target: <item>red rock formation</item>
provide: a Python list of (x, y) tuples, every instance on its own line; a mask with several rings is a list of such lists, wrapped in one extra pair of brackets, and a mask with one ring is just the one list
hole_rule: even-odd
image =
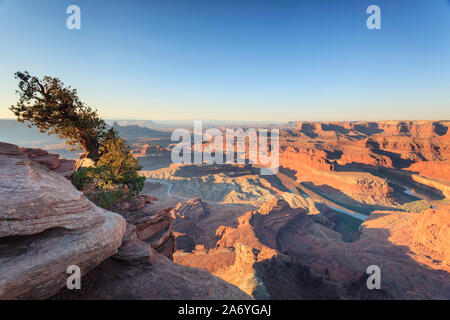
[[(240, 218), (237, 227), (222, 227), (217, 230), (218, 239), (216, 248), (208, 250), (197, 250), (190, 253), (175, 253), (175, 261), (179, 263), (203, 268), (236, 285), (248, 293), (258, 297), (297, 298), (349, 298), (372, 299), (384, 298), (399, 299), (448, 299), (450, 295), (449, 257), (450, 225), (449, 209), (431, 210), (422, 213), (388, 212), (375, 213), (363, 224), (360, 239), (352, 243), (343, 242), (339, 234), (316, 222), (314, 218), (297, 209), (292, 209), (284, 201), (276, 200), (256, 211), (250, 212)], [(366, 270), (369, 265), (379, 265), (382, 271), (382, 289), (372, 291), (367, 289), (365, 281), (367, 277)]]
[(411, 164), (406, 170), (428, 177), (440, 180), (450, 181), (450, 161), (421, 161)]
[(176, 300), (197, 299), (202, 300), (211, 299), (247, 300), (251, 298), (236, 287), (202, 270), (179, 265), (174, 263), (165, 257), (155, 252), (149, 244), (139, 239), (134, 226), (128, 224), (123, 243), (116, 255), (108, 259), (82, 279), (83, 286), (81, 290), (72, 291), (63, 290), (52, 299), (110, 299), (167, 300), (172, 299)]
[(388, 233), (388, 241), (399, 248), (408, 248), (409, 252), (408, 255), (415, 261), (432, 269), (442, 270), (447, 272), (450, 281), (450, 205), (439, 209), (429, 209), (419, 213), (411, 213), (388, 211), (380, 211), (372, 214), (368, 220), (362, 224), (360, 241), (370, 241), (376, 243), (382, 243)]
[(159, 155), (170, 152), (165, 148), (164, 147), (157, 145), (153, 145), (146, 144), (142, 145), (136, 145), (134, 149), (130, 152), (136, 157), (144, 157), (150, 155)]
[(171, 215), (172, 208), (168, 208), (161, 210), (154, 210), (152, 205), (157, 199), (148, 195), (142, 195), (137, 198), (132, 200), (131, 203), (121, 203), (119, 207), (112, 209), (124, 217), (128, 223), (134, 226), (136, 231), (137, 237), (141, 240), (151, 245), (154, 250), (172, 260), (173, 253), (176, 249), (175, 237), (173, 233), (173, 219)]
[[(405, 201), (402, 196), (394, 192), (393, 187), (390, 183), (391, 178), (395, 177), (407, 184), (419, 186), (427, 190), (427, 186), (440, 190), (441, 186), (434, 183), (424, 183), (412, 178), (410, 173), (415, 172), (432, 178), (449, 181), (450, 138), (449, 121), (382, 121), (380, 122), (300, 122), (295, 130), (282, 130), (280, 141), (280, 166), (294, 171), (298, 181), (311, 183), (333, 197), (346, 201), (354, 200), (362, 204), (377, 204), (385, 206), (394, 206)], [(441, 190), (441, 194), (446, 194), (446, 190)]]
[(78, 265), (83, 275), (116, 252), (122, 241), (126, 223), (119, 215), (99, 208), (93, 204), (68, 181), (62, 176), (50, 171), (26, 156), (17, 146), (0, 142), (0, 274), (0, 299), (43, 299), (55, 294), (67, 283), (67, 268), (71, 265)]
[(25, 155), (29, 157), (36, 162), (41, 164), (53, 171), (61, 174), (67, 178), (69, 178), (73, 171), (75, 166), (76, 160), (60, 159), (58, 154), (53, 154), (49, 153), (45, 150), (33, 148), (19, 148)]
[[(249, 299), (250, 297), (234, 286), (204, 271), (175, 264), (166, 257), (172, 254), (174, 242), (171, 227), (170, 209), (154, 212), (134, 210), (129, 217), (135, 224), (127, 223), (120, 215), (96, 207), (65, 178), (45, 168), (25, 155), (17, 146), (0, 142), (0, 268), (0, 299), (44, 299), (51, 296), (55, 299)], [(54, 296), (66, 283), (68, 277), (67, 268), (72, 265), (80, 266), (82, 276), (82, 290), (63, 290)], [(143, 197), (146, 204), (154, 201), (153, 197)], [(46, 156), (45, 152), (37, 152), (35, 157)]]

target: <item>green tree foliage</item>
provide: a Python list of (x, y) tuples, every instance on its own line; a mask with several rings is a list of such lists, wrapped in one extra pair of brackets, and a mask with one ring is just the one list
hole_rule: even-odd
[(115, 204), (121, 201), (127, 201), (138, 195), (142, 190), (144, 185), (145, 177), (140, 176), (136, 173), (127, 175), (126, 178), (119, 182), (115, 177), (111, 175), (111, 167), (106, 165), (98, 167), (85, 167), (80, 169), (72, 174), (71, 179), (72, 182), (77, 189), (84, 192), (87, 197), (99, 206), (106, 209), (110, 209)]
[(100, 144), (99, 152), (101, 155), (97, 164), (100, 166), (103, 165), (109, 165), (111, 168), (113, 174), (120, 179), (125, 175), (133, 173), (139, 170), (142, 168), (136, 158), (134, 158), (130, 152), (129, 147), (126, 142), (123, 138), (119, 137), (117, 132), (114, 128), (110, 128), (106, 133), (101, 145)]
[(106, 176), (106, 180), (110, 181), (116, 185), (121, 185), (125, 187), (133, 194), (139, 194), (142, 190), (145, 178), (138, 175), (137, 172), (142, 169), (137, 159), (133, 157), (124, 138), (119, 137), (115, 129), (111, 128), (107, 132), (103, 141), (99, 149), (101, 155), (97, 163), (97, 168), (102, 168)]
[(19, 100), (16, 105), (9, 107), (20, 122), (27, 122), (28, 126), (37, 126), (40, 131), (55, 134), (64, 139), (68, 145), (86, 151), (85, 157), (92, 159), (97, 164), (93, 167), (81, 168), (72, 174), (71, 180), (75, 187), (84, 192), (98, 205), (105, 208), (110, 208), (118, 201), (131, 198), (138, 195), (143, 189), (145, 178), (137, 174), (141, 167), (137, 159), (133, 157), (125, 140), (112, 128), (108, 130), (105, 122), (98, 116), (97, 111), (83, 104), (77, 96), (77, 91), (69, 86), (67, 87), (57, 78), (45, 76), (41, 79), (31, 75), (27, 72), (18, 72), (14, 75), (19, 81)]
[(56, 134), (58, 137), (66, 139), (67, 144), (76, 148), (87, 151), (87, 157), (97, 161), (99, 155), (98, 151), (101, 140), (106, 128), (106, 123), (98, 116), (97, 111), (85, 105), (79, 100), (76, 89), (73, 89), (69, 86), (67, 87), (57, 78), (46, 76), (41, 79), (31, 75), (27, 72), (18, 72), (14, 75), (19, 81), (19, 90), (16, 91), (19, 95), (19, 99), (16, 105), (10, 107), (10, 109), (17, 117), (18, 121), (23, 122), (27, 121), (29, 126), (37, 126), (41, 132), (46, 132), (49, 134)]
[(137, 159), (133, 157), (125, 140), (119, 137), (115, 129), (111, 128), (105, 134), (99, 148), (99, 152), (100, 156), (95, 167), (82, 168), (72, 174), (71, 181), (78, 189), (82, 191), (94, 202), (98, 205), (104, 208), (109, 209), (117, 202), (130, 199), (140, 193), (144, 187), (145, 177), (141, 176), (137, 173), (141, 168)]

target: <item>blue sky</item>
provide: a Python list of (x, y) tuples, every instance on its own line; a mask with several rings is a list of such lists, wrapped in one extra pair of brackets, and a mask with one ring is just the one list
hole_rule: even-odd
[[(197, 119), (286, 121), (297, 120), (450, 119), (450, 1), (446, 0), (312, 0), (300, 1), (228, 0), (130, 1), (0, 0), (0, 118), (13, 117), (7, 107), (16, 102), (14, 71), (27, 70), (32, 74), (56, 76), (76, 88), (85, 103), (98, 109), (104, 118), (171, 120)], [(66, 25), (66, 7), (75, 3), (81, 7), (81, 30), (67, 30)], [(366, 26), (366, 9), (371, 3), (381, 7), (381, 30), (368, 30)]]

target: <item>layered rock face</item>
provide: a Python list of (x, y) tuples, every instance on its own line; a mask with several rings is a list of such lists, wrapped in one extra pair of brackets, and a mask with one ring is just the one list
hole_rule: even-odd
[(198, 246), (191, 253), (183, 252), (177, 252), (174, 256), (174, 260), (181, 264), (202, 268), (241, 288), (243, 291), (257, 299), (337, 299), (338, 297), (333, 288), (313, 277), (306, 268), (301, 265), (297, 260), (281, 252), (277, 242), (284, 229), (300, 214), (305, 214), (305, 210), (300, 208), (292, 209), (285, 200), (272, 200), (267, 203), (257, 210), (249, 212), (238, 218), (238, 223), (236, 227), (220, 226), (216, 231), (217, 241), (214, 248), (206, 249), (202, 246)]
[(388, 233), (388, 241), (398, 248), (408, 248), (408, 254), (412, 260), (429, 267), (431, 269), (446, 271), (445, 278), (450, 281), (450, 205), (439, 209), (429, 209), (419, 213), (410, 212), (384, 211), (375, 212), (362, 224), (361, 231), (360, 241), (378, 242), (382, 244)]
[[(237, 227), (222, 227), (217, 230), (218, 239), (216, 247), (208, 250), (200, 247), (190, 253), (177, 251), (174, 258), (177, 263), (203, 268), (237, 286), (255, 298), (298, 299), (450, 299), (449, 253), (450, 225), (449, 221), (450, 213), (448, 207), (440, 210), (430, 210), (415, 214), (404, 212), (374, 212), (361, 228), (361, 236), (357, 241), (350, 243), (343, 241), (338, 233), (330, 229), (314, 216), (310, 216), (302, 209), (294, 209), (282, 200), (273, 200), (255, 211), (250, 212), (239, 218)], [(371, 265), (376, 265), (381, 268), (382, 290), (369, 290), (366, 285), (366, 270)]]
[[(300, 122), (296, 129), (283, 132), (283, 136), (290, 138), (295, 147), (295, 136), (300, 140), (309, 140), (308, 147), (325, 151), (327, 160), (338, 160), (334, 163), (342, 166), (354, 162), (387, 166), (401, 168), (409, 163), (426, 160), (431, 161), (447, 161), (450, 156), (450, 134), (449, 130), (450, 122), (446, 121), (413, 121), (409, 122), (395, 121), (382, 121), (378, 122)], [(317, 143), (325, 145), (321, 148)], [(291, 144), (287, 140), (287, 145)]]
[(66, 283), (68, 277), (67, 268), (72, 264), (80, 267), (83, 275), (107, 258), (115, 253), (121, 244), (125, 228), (125, 220), (118, 215), (104, 210), (95, 206), (81, 193), (76, 190), (66, 178), (59, 174), (52, 172), (29, 158), (15, 145), (0, 143), (0, 267), (2, 276), (0, 280), (0, 299), (37, 299), (46, 298), (58, 292)]
[(149, 243), (139, 239), (135, 225), (128, 224), (122, 245), (116, 254), (89, 273), (89, 277), (81, 279), (86, 286), (80, 291), (63, 290), (53, 299), (136, 299), (140, 300), (179, 299), (232, 299), (247, 300), (251, 298), (236, 287), (218, 278), (203, 270), (175, 264), (166, 257), (157, 253)]
[(450, 161), (420, 161), (410, 165), (406, 170), (410, 171), (417, 174), (435, 179), (442, 180), (450, 182)]
[(137, 145), (135, 149), (132, 150), (132, 154), (136, 157), (141, 158), (139, 157), (144, 157), (147, 155), (162, 155), (171, 152), (166, 148), (162, 147), (158, 145), (153, 145), (146, 144), (142, 145)]
[(36, 162), (40, 163), (49, 169), (58, 173), (62, 174), (64, 177), (69, 178), (73, 171), (75, 167), (76, 161), (67, 159), (61, 159), (58, 154), (49, 153), (45, 150), (32, 148), (20, 148), (21, 151), (27, 156)]
[[(266, 177), (260, 176), (255, 166), (183, 165), (170, 165), (170, 160), (160, 168), (150, 166), (146, 172), (148, 190), (156, 190), (158, 198), (174, 207), (171, 212), (178, 251), (173, 254), (174, 262), (193, 267), (201, 268), (237, 286), (248, 294), (259, 299), (449, 299), (448, 244), (448, 202), (450, 187), (448, 172), (450, 137), (448, 121), (384, 121), (380, 122), (310, 122), (292, 123), (280, 130), (280, 170), (276, 176)], [(382, 290), (369, 290), (366, 285), (367, 269), (371, 264), (381, 267)], [(154, 153), (158, 155), (163, 151), (153, 147), (145, 146), (135, 154), (152, 164)]]
[(172, 208), (169, 208), (161, 210), (152, 210), (151, 206), (146, 208), (145, 204), (142, 209), (137, 211), (128, 211), (122, 214), (126, 219), (129, 224), (135, 226), (138, 239), (150, 244), (153, 249), (157, 252), (171, 259), (173, 254), (176, 249), (175, 237), (172, 230), (173, 222), (171, 215)]
[[(143, 196), (130, 203), (122, 213), (126, 220), (119, 214), (104, 210), (91, 203), (82, 193), (78, 192), (64, 176), (49, 169), (49, 162), (39, 157), (47, 155), (43, 152), (19, 149), (16, 145), (0, 143), (0, 299), (103, 299), (250, 299), (250, 297), (236, 287), (204, 271), (175, 264), (170, 259), (175, 249), (175, 242), (172, 229), (171, 209), (153, 211), (151, 205), (156, 199), (149, 196)], [(69, 275), (66, 268), (73, 265), (78, 266), (84, 276), (81, 280), (81, 290), (69, 290), (65, 288)], [(38, 163), (31, 159), (42, 159)], [(25, 154), (35, 155), (30, 157)]]
[[(382, 121), (380, 122), (300, 122), (296, 124), (291, 123), (292, 129), (280, 130), (280, 166), (294, 171), (297, 181), (307, 183), (336, 199), (347, 202), (356, 202), (362, 205), (377, 205), (387, 207), (397, 206), (406, 200), (395, 191), (395, 187), (390, 178), (394, 178), (406, 184), (422, 188), (440, 197), (448, 197), (448, 191), (442, 192), (441, 188), (448, 189), (445, 182), (450, 182), (448, 174), (450, 151), (450, 121)], [(421, 176), (415, 178), (413, 174)], [(429, 182), (429, 178), (436, 180)]]

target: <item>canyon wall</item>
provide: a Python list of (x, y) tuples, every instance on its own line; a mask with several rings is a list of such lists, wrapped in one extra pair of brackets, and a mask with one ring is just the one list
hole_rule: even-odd
[[(353, 200), (362, 204), (377, 204), (383, 206), (398, 206), (406, 201), (398, 192), (394, 192), (394, 184), (391, 178), (395, 178), (397, 183), (403, 182), (407, 185), (422, 186), (427, 190), (437, 189), (435, 193), (440, 194), (438, 184), (441, 187), (450, 181), (449, 171), (450, 147), (449, 121), (382, 121), (380, 122), (307, 122), (291, 123), (292, 129), (282, 129), (280, 136), (280, 165), (293, 171), (298, 182), (308, 183), (327, 194), (345, 201)], [(435, 182), (425, 182), (427, 178), (433, 178)], [(448, 191), (444, 191), (444, 197), (448, 197)], [(422, 176), (413, 179), (413, 174)], [(448, 190), (448, 185), (443, 188)]]

